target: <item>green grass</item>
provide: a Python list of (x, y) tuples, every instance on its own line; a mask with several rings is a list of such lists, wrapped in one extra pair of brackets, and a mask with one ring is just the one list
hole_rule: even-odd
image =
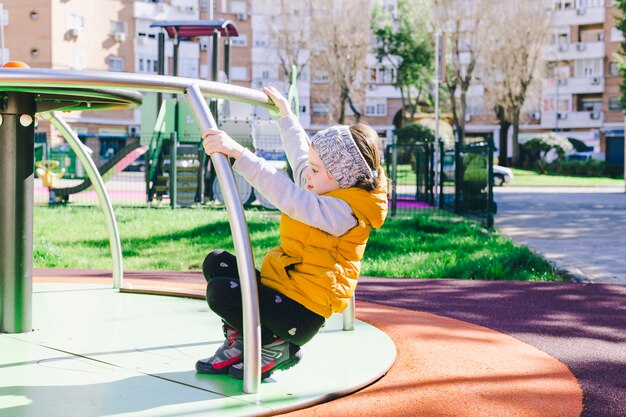
[[(622, 179), (618, 179), (607, 177), (593, 177), (571, 176), (549, 174), (540, 175), (538, 171), (513, 168), (514, 180), (512, 184), (508, 184), (505, 186), (522, 187), (542, 186), (585, 187), (624, 187), (626, 182)], [(397, 179), (395, 183), (398, 185), (416, 185), (416, 175), (409, 164), (399, 164), (397, 167)]]
[(617, 179), (606, 177), (590, 177), (568, 176), (548, 174), (544, 174), (540, 175), (537, 171), (517, 169), (513, 168), (514, 178), (512, 183), (505, 186), (558, 186), (601, 187), (611, 186), (620, 187), (624, 187), (625, 183), (623, 179)]
[[(509, 239), (482, 228), (476, 224), (432, 210), (410, 217), (389, 218), (383, 228), (372, 233), (363, 262), (362, 275), (391, 277), (520, 280), (535, 280), (552, 281), (561, 279), (547, 262), (526, 248), (515, 245)], [(120, 233), (125, 270), (199, 270), (207, 252), (215, 248), (233, 249), (226, 212), (208, 208), (171, 210), (167, 208), (156, 209), (117, 207), (115, 211)], [(34, 266), (40, 268), (71, 268), (112, 269), (112, 264), (107, 234), (101, 210), (96, 207), (58, 207), (36, 206), (34, 230)], [(278, 244), (278, 213), (249, 209), (246, 213), (257, 268), (267, 250)]]

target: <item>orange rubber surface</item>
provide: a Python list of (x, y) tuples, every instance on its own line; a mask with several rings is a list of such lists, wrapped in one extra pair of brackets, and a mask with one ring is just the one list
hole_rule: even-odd
[(582, 391), (576, 379), (564, 364), (541, 351), (512, 337), (486, 328), (450, 318), (369, 303), (357, 302), (357, 318), (382, 330), (392, 338), (398, 350), (396, 361), (386, 376), (359, 392), (327, 403), (285, 414), (291, 417), (343, 417), (352, 416), (401, 417), (453, 416), (474, 417), (515, 416), (580, 416), (582, 409)]

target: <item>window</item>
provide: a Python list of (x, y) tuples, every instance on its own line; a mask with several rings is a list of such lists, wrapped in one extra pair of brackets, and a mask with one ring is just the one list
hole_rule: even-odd
[(194, 78), (198, 78), (198, 64), (197, 60), (187, 59), (181, 59), (179, 62), (179, 75), (183, 77)]
[(330, 104), (327, 102), (314, 102), (312, 106), (312, 115), (315, 116), (325, 116), (329, 114), (330, 110)]
[(120, 33), (127, 33), (127, 27), (126, 22), (118, 21), (110, 21), (110, 32), (111, 34)]
[(604, 41), (604, 30), (602, 29), (591, 29), (589, 30), (581, 30), (580, 35), (580, 41), (583, 42), (599, 42)]
[(247, 45), (247, 35), (245, 34), (239, 34), (239, 36), (230, 38), (230, 42), (231, 46), (236, 47), (246, 47)]
[(230, 70), (230, 77), (232, 81), (246, 81), (248, 80), (248, 76), (247, 67), (236, 66), (232, 66)]
[(619, 66), (617, 62), (615, 61), (610, 61), (609, 64), (609, 69), (608, 71), (610, 76), (619, 76)]
[(124, 62), (123, 58), (119, 57), (109, 57), (108, 59), (108, 63), (109, 71), (114, 71), (118, 72), (120, 71), (124, 71)]
[(72, 69), (75, 69), (80, 70), (85, 68), (85, 54), (82, 52), (72, 52), (70, 56), (71, 65), (70, 65)]
[(577, 0), (577, 8), (597, 7), (604, 6), (604, 0)]
[(624, 40), (623, 32), (619, 29), (615, 27), (611, 27), (610, 37), (610, 41), (613, 42), (623, 42)]
[(593, 112), (602, 112), (602, 97), (595, 97), (593, 98), (580, 98), (579, 109), (580, 111)]
[(610, 111), (620, 111), (623, 109), (622, 108), (619, 97), (609, 97), (608, 107)]
[(231, 0), (231, 4), (230, 11), (232, 13), (246, 13), (247, 11), (246, 5), (246, 1), (244, 0)]
[[(553, 112), (557, 111), (555, 106), (556, 102), (556, 96), (545, 96), (542, 101), (542, 112)], [(566, 112), (570, 111), (571, 106), (570, 105), (570, 97), (564, 98), (559, 98), (559, 102), (558, 111), (561, 112)]]
[(81, 32), (84, 28), (84, 16), (72, 13), (71, 12), (68, 16), (67, 23), (67, 29), (70, 30), (75, 29)]
[(559, 65), (553, 68), (553, 77), (556, 79), (565, 79), (570, 77), (570, 66), (568, 65)]
[(365, 116), (387, 116), (387, 104), (386, 99), (367, 99), (365, 105)]
[(158, 73), (158, 63), (157, 59), (153, 58), (143, 57), (139, 57), (138, 60), (137, 71), (144, 73)]
[(561, 10), (574, 9), (575, 7), (575, 1), (573, 0), (555, 0), (554, 3), (554, 9), (557, 10)]
[(603, 59), (599, 58), (600, 59), (584, 59), (575, 61), (575, 77), (579, 78), (597, 76), (603, 76)]
[(370, 68), (369, 73), (369, 83), (386, 84), (393, 84), (396, 79), (396, 73), (395, 69), (391, 68), (381, 67), (376, 68)]
[(551, 38), (552, 45), (556, 46), (561, 51), (567, 51), (569, 44), (569, 28), (562, 28), (552, 34), (552, 40)]
[(329, 83), (330, 81), (330, 72), (327, 70), (314, 70), (313, 72), (313, 76), (312, 83), (320, 84), (325, 83)]

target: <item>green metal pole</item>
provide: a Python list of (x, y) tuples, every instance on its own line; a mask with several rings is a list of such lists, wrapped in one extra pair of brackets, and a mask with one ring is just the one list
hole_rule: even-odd
[(1, 124), (0, 129), (0, 194), (2, 198), (0, 205), (0, 235), (3, 243), (0, 252), (0, 333), (22, 333), (32, 331), (33, 218), (34, 168), (34, 120), (36, 109), (33, 94), (17, 93), (6, 93), (0, 103)]
[(176, 209), (177, 193), (177, 131), (172, 131), (170, 139), (170, 171), (169, 182), (170, 204), (172, 209)]
[(494, 224), (494, 214), (495, 210), (493, 190), (494, 183), (493, 179), (493, 161), (494, 145), (493, 134), (487, 137), (488, 143), (487, 156), (488, 160), (487, 167), (488, 170), (487, 175), (488, 182), (487, 185), (488, 189), (487, 214), (487, 227), (492, 228)]

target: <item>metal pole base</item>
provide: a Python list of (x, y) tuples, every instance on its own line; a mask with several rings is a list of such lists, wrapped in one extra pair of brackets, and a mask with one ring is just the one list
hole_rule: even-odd
[(25, 93), (6, 93), (0, 104), (1, 123), (0, 128), (0, 199), (0, 234), (3, 245), (0, 255), (0, 333), (19, 333), (32, 331), (32, 281), (34, 165), (34, 125), (35, 103), (33, 94)]

